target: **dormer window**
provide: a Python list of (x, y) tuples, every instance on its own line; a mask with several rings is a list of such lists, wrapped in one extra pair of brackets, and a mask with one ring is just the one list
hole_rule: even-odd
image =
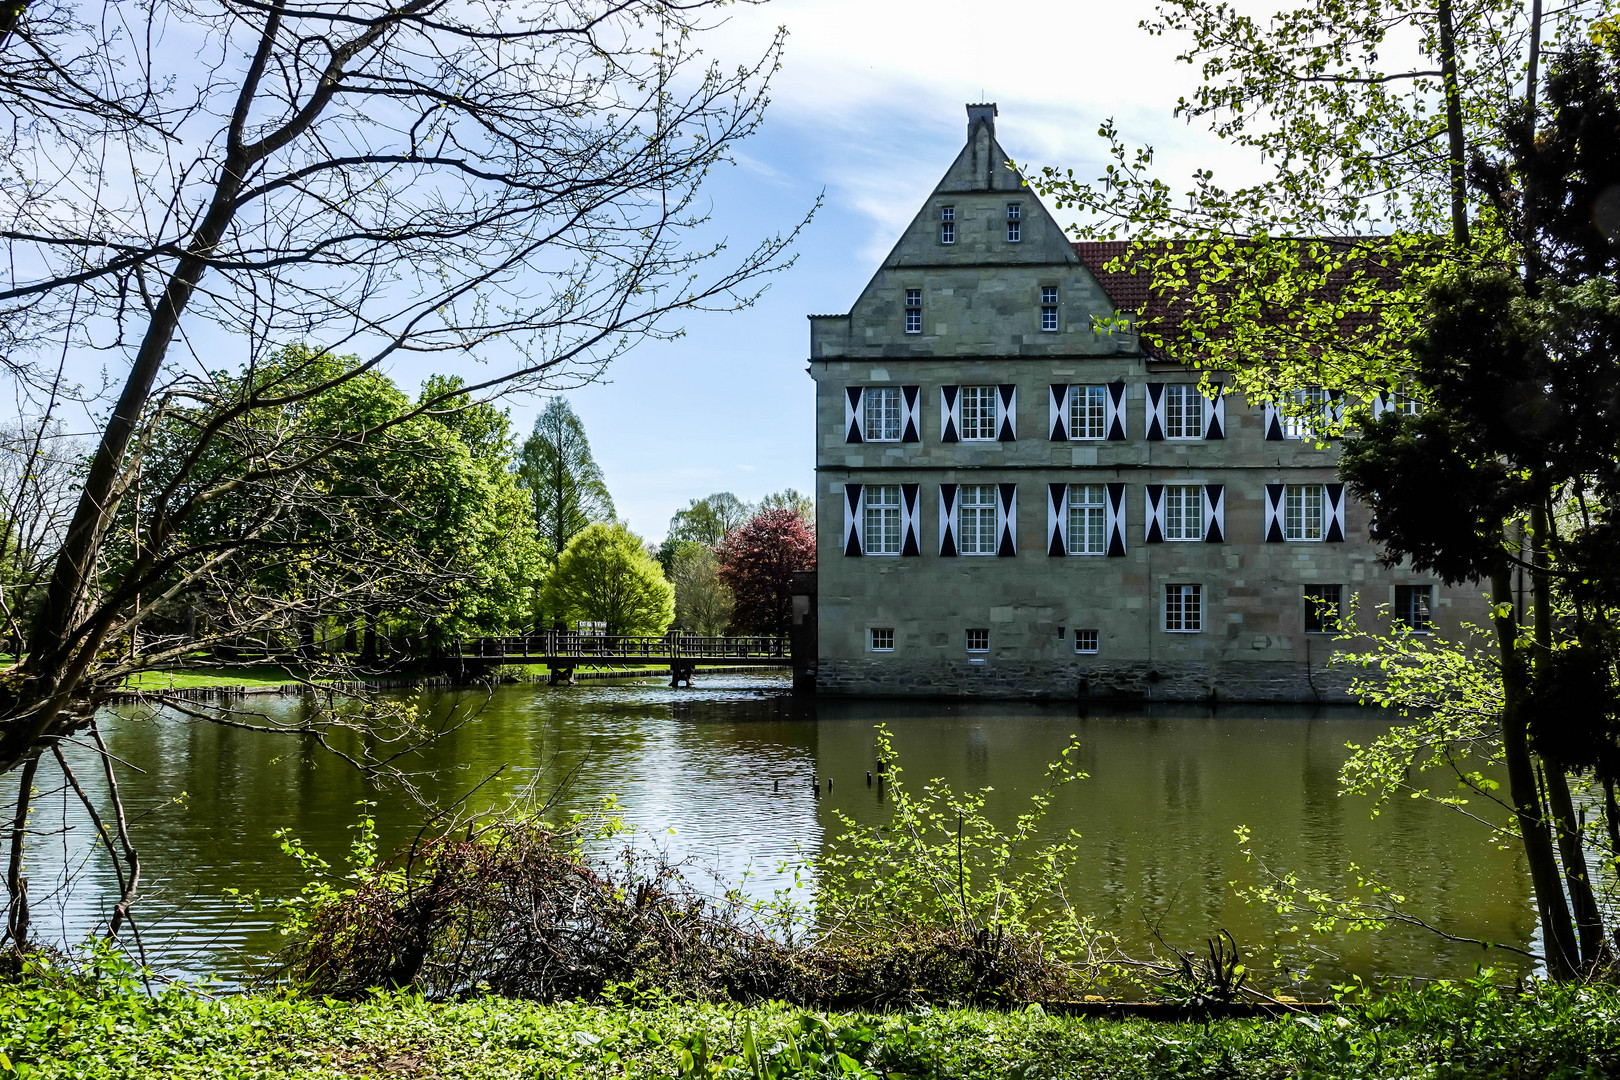
[(955, 228), (955, 217), (954, 206), (949, 205), (940, 207), (940, 243), (945, 244), (954, 244), (956, 239)]
[(1041, 290), (1040, 329), (1044, 332), (1055, 332), (1059, 329), (1058, 310), (1058, 288), (1054, 286), (1042, 286)]
[(904, 316), (904, 326), (906, 334), (920, 334), (922, 330), (922, 291), (918, 289), (906, 289), (905, 293)]
[(1021, 203), (1008, 203), (1007, 208), (1007, 242), (1019, 242), (1021, 238)]

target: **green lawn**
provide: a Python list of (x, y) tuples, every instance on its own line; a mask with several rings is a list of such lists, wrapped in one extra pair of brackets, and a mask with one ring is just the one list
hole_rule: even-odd
[(144, 691), (209, 687), (264, 687), (282, 685), (296, 680), (284, 666), (267, 664), (221, 667), (204, 667), (179, 671), (145, 672), (130, 679), (126, 685), (131, 689)]
[(801, 1077), (846, 1080), (1278, 1080), (1568, 1080), (1615, 1076), (1620, 1066), (1620, 997), (1613, 987), (1516, 991), (1441, 984), (1346, 1005), (1339, 1014), (1188, 1024), (1062, 1018), (1034, 1009), (1006, 1013), (946, 1009), (877, 1015), (811, 1012), (787, 1005), (729, 1006), (643, 1000), (634, 1006), (597, 1004), (544, 1005), (489, 997), (443, 1005), (381, 992), (362, 1002), (311, 1001), (277, 992), (210, 997), (179, 990), (148, 998), (126, 980), (23, 979), (0, 987), (0, 1075), (36, 1078), (401, 1078), (533, 1080), (787, 1080)]

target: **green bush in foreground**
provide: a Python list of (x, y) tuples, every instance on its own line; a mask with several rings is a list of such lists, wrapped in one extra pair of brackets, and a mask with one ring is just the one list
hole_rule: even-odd
[(818, 1014), (783, 1005), (717, 1006), (654, 1000), (546, 1005), (492, 998), (436, 1005), (408, 995), (376, 995), (354, 1004), (272, 995), (210, 997), (180, 988), (147, 997), (128, 977), (111, 972), (88, 978), (34, 971), (0, 987), (0, 1077), (373, 1077), (742, 1080), (837, 1077), (843, 1080), (1131, 1078), (1468, 1078), (1472, 1080), (1609, 1077), (1620, 1074), (1620, 992), (1612, 987), (1534, 987), (1524, 994), (1479, 983), (1396, 990), (1382, 995), (1347, 992), (1339, 1015), (1181, 1025), (1060, 1018), (1033, 1009), (1019, 1012), (943, 1011), (888, 1015)]

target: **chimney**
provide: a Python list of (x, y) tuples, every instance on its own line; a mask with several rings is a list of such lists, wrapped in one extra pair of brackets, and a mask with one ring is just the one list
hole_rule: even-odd
[(989, 128), (989, 132), (993, 138), (995, 131), (995, 118), (997, 114), (997, 107), (995, 103), (968, 103), (966, 107), (968, 115), (968, 139), (972, 139), (974, 126), (982, 122)]

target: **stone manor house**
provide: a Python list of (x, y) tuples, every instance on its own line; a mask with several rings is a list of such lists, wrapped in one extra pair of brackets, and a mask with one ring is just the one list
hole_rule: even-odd
[(1124, 245), (1071, 242), (1015, 171), (996, 140), (994, 104), (969, 105), (967, 143), (846, 315), (811, 315), (810, 373), (816, 383), (818, 577), (816, 684), (818, 693), (1231, 701), (1344, 701), (1345, 671), (1327, 671), (1336, 619), (1358, 595), (1358, 620), (1397, 619), (1418, 630), (1484, 618), (1479, 587), (1450, 589), (1417, 573), (1382, 567), (1368, 535), (1368, 510), (1349, 497), (1336, 475), (1337, 446), (1319, 447), (1301, 422), (1233, 393), (1201, 394), (1198, 373), (1144, 353), (1136, 334), (1096, 330), (1094, 320), (1139, 307), (1144, 284), (1102, 269)]

